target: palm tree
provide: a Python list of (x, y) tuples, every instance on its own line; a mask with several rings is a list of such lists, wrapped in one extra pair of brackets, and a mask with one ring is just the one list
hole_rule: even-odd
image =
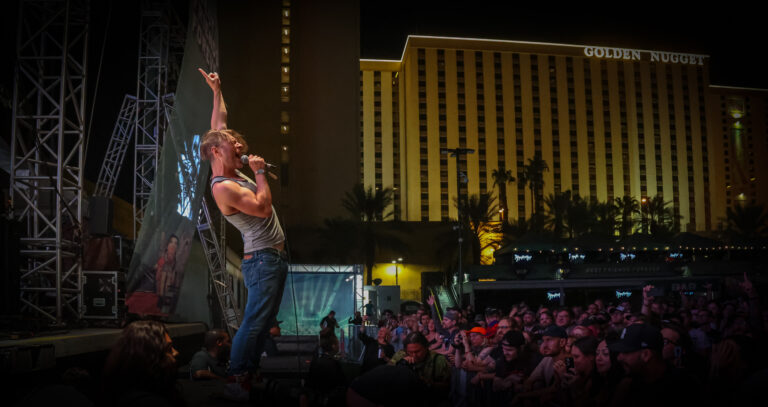
[[(378, 190), (371, 188), (365, 189), (362, 184), (356, 184), (351, 191), (347, 192), (342, 200), (342, 205), (351, 214), (351, 219), (325, 219), (323, 228), (319, 229), (319, 237), (327, 248), (327, 254), (333, 259), (339, 261), (348, 261), (363, 262), (366, 268), (366, 281), (370, 285), (377, 251), (383, 248), (388, 248), (403, 252), (408, 249), (402, 241), (384, 229), (382, 221), (390, 217), (392, 213), (385, 213), (385, 209), (392, 203), (393, 192), (389, 187)], [(386, 222), (387, 228), (397, 228), (401, 225), (396, 222)]]
[(546, 223), (551, 229), (555, 238), (558, 239), (564, 237), (566, 218), (571, 202), (571, 190), (548, 195), (543, 201), (547, 208), (547, 216)]
[(581, 198), (578, 193), (572, 193), (571, 200), (565, 218), (565, 227), (569, 238), (573, 238), (589, 232), (590, 228), (594, 223), (594, 215), (590, 212), (587, 201)]
[(606, 202), (601, 202), (593, 198), (589, 203), (588, 207), (594, 222), (591, 226), (590, 231), (595, 234), (608, 237), (613, 237), (615, 233), (617, 224), (616, 220), (619, 213), (617, 208), (612, 203)]
[(528, 164), (524, 166), (519, 180), (525, 185), (528, 185), (531, 190), (533, 212), (539, 212), (541, 203), (539, 198), (544, 184), (542, 173), (549, 170), (547, 163), (542, 159), (540, 154), (536, 154), (533, 158), (528, 159)]
[(650, 228), (650, 234), (654, 236), (668, 235), (674, 232), (679, 221), (680, 216), (675, 214), (674, 209), (669, 206), (673, 203), (670, 201), (664, 201), (663, 196), (657, 195), (649, 200), (644, 204), (647, 218)]
[(640, 214), (640, 206), (638, 200), (628, 195), (626, 195), (620, 198), (615, 198), (614, 204), (619, 214), (620, 218), (619, 227), (620, 235), (624, 237), (628, 236), (631, 232), (636, 221), (634, 218), (635, 215)]
[(503, 224), (507, 224), (508, 212), (506, 184), (517, 181), (513, 175), (511, 170), (505, 170), (501, 168), (499, 169), (493, 169), (492, 176), (494, 180), (494, 184), (499, 188), (499, 205), (501, 213), (501, 220)]
[(393, 202), (393, 190), (390, 188), (375, 189), (370, 187), (366, 190), (362, 184), (356, 184), (351, 191), (346, 192), (345, 196), (342, 200), (342, 204), (354, 218), (358, 219), (364, 222), (377, 221), (382, 221), (392, 216), (392, 212), (384, 213), (385, 209)]
[(753, 238), (764, 236), (768, 231), (768, 213), (764, 205), (748, 205), (744, 206), (738, 205), (732, 208), (728, 208), (726, 213), (727, 217), (728, 230), (734, 237)]
[(464, 225), (464, 230), (471, 232), (468, 237), (470, 238), (472, 251), (472, 264), (480, 265), (481, 252), (495, 243), (484, 238), (485, 234), (501, 232), (500, 225), (495, 225), (490, 222), (492, 217), (497, 212), (498, 208), (495, 202), (495, 197), (490, 194), (481, 194), (479, 195), (472, 195), (465, 201), (455, 202), (463, 215)]

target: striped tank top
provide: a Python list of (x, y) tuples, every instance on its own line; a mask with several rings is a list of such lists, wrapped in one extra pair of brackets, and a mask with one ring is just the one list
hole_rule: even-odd
[[(224, 215), (227, 221), (237, 228), (241, 233), (244, 244), (244, 254), (251, 253), (255, 251), (279, 245), (284, 242), (284, 234), (273, 205), (271, 215), (267, 218), (253, 216), (240, 212), (229, 215)], [(249, 181), (243, 179), (218, 176), (211, 179), (211, 189), (216, 183), (228, 180), (238, 183), (242, 187), (257, 193), (257, 185)]]

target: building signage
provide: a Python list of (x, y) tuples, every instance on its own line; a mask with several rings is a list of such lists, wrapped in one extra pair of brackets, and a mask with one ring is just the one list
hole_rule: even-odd
[(561, 292), (559, 291), (548, 291), (547, 294), (547, 300), (550, 301), (559, 300), (561, 297)]
[(617, 299), (628, 298), (629, 298), (632, 296), (632, 292), (628, 290), (615, 290), (615, 295)]
[(588, 57), (593, 57), (602, 59), (633, 60), (639, 61), (643, 60), (652, 62), (675, 63), (687, 65), (704, 65), (704, 58), (707, 56), (694, 54), (666, 52), (660, 51), (645, 51), (630, 49), (607, 47), (584, 47), (584, 55)]

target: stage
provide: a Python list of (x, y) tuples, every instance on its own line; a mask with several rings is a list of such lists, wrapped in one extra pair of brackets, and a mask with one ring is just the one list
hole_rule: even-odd
[[(97, 354), (105, 354), (117, 341), (122, 331), (121, 329), (99, 328), (87, 328), (53, 332), (47, 335), (41, 335), (25, 338), (0, 340), (0, 366), (3, 370), (13, 372), (31, 372), (55, 368), (58, 360), (76, 361), (80, 357), (87, 359), (86, 355)], [(206, 325), (200, 322), (190, 323), (165, 324), (176, 347), (189, 348), (196, 350), (202, 346), (203, 336), (207, 329)]]

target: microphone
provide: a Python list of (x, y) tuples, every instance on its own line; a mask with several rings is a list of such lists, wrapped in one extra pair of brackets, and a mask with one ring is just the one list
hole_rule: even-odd
[[(241, 162), (245, 165), (248, 165), (249, 161), (249, 159), (248, 155), (243, 155), (239, 158), (241, 158)], [(275, 169), (278, 168), (277, 166), (270, 163), (265, 162), (266, 167), (271, 169)]]

